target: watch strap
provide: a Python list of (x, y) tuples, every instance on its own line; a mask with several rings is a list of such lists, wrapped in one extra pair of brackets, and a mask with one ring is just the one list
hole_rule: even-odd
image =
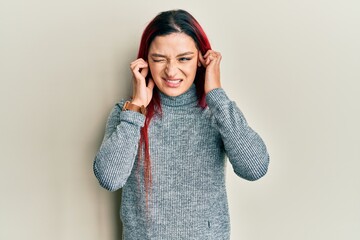
[(146, 115), (146, 109), (144, 105), (140, 106), (133, 104), (129, 101), (126, 101), (124, 105), (122, 110), (125, 111), (129, 110), (141, 113), (141, 114)]

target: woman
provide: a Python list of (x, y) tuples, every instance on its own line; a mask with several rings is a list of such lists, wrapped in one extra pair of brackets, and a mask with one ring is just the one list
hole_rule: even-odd
[(267, 172), (269, 157), (265, 146), (260, 136), (249, 127), (243, 115), (234, 102), (230, 101), (220, 84), (220, 69), (221, 53), (211, 50), (209, 41), (198, 22), (184, 9), (159, 13), (144, 30), (137, 59), (130, 64), (133, 77), (133, 95), (131, 99), (116, 104), (109, 117), (103, 142), (95, 158), (94, 172), (102, 187), (112, 191), (122, 188), (121, 218), (123, 223), (123, 235), (125, 240), (142, 239), (203, 239), (210, 240), (229, 239), (230, 231), (227, 198), (225, 187), (225, 154), (227, 155), (235, 173), (244, 179), (257, 180)]

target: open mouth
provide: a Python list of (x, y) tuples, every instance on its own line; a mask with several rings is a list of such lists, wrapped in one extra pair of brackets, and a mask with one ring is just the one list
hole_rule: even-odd
[(167, 86), (172, 87), (178, 87), (183, 80), (179, 79), (164, 79)]

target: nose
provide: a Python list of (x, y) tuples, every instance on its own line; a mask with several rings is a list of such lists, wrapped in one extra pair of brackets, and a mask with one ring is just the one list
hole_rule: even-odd
[(167, 77), (171, 78), (176, 76), (177, 70), (178, 69), (176, 64), (172, 61), (169, 61), (166, 66), (165, 71), (165, 72), (167, 76)]

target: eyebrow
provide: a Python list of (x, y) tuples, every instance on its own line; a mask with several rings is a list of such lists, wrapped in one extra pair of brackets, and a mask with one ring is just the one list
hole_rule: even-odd
[[(176, 57), (180, 57), (193, 54), (195, 53), (190, 51), (189, 52), (185, 52), (177, 55)], [(151, 54), (152, 57), (160, 57), (167, 58), (167, 56), (161, 54), (155, 53)]]

